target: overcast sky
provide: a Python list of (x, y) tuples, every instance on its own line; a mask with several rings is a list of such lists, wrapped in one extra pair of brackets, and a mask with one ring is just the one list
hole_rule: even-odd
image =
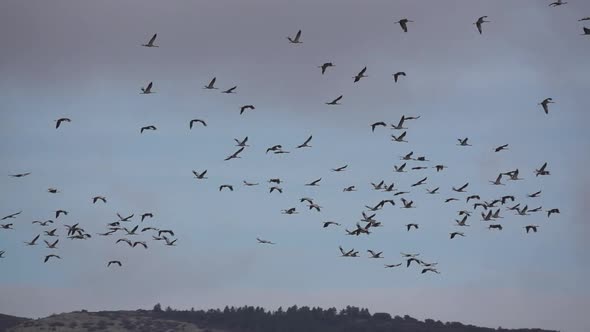
[[(586, 313), (590, 306), (588, 221), (590, 148), (588, 83), (590, 38), (582, 35), (582, 17), (590, 16), (590, 1), (573, 0), (557, 9), (548, 7), (549, 1), (479, 1), (221, 0), (210, 1), (100, 0), (1, 0), (0, 5), (0, 205), (0, 216), (23, 211), (13, 222), (15, 230), (0, 230), (0, 250), (7, 251), (0, 261), (0, 309), (2, 313), (33, 317), (68, 311), (149, 308), (157, 302), (179, 308), (207, 308), (249, 304), (275, 308), (288, 305), (365, 306), (372, 310), (494, 327), (538, 327), (580, 332), (590, 330)], [(541, 206), (543, 211), (523, 218), (503, 209), (503, 231), (489, 231), (477, 212), (467, 221), (472, 226), (460, 229), (453, 224), (470, 193), (489, 201), (510, 193), (530, 208)], [(149, 250), (113, 243), (124, 234), (98, 237), (117, 214), (152, 212), (156, 216), (140, 225), (175, 230), (179, 245), (168, 248), (145, 233), (134, 238), (148, 241)], [(368, 236), (346, 237), (344, 228), (353, 229), (365, 207), (393, 195), (372, 190), (370, 183), (382, 180), (408, 192), (417, 209), (400, 209), (400, 196), (393, 197), (397, 204), (377, 212), (384, 226)], [(52, 251), (41, 245), (27, 248), (23, 243), (46, 229), (30, 222), (51, 219), (58, 208), (70, 212), (57, 220), (60, 259), (43, 265), (43, 257)], [(384, 269), (382, 265), (402, 262), (401, 252), (419, 252), (425, 261), (438, 262), (439, 274), (421, 274), (419, 267)], [(439, 174), (432, 169), (393, 173), (400, 156), (412, 151), (429, 159), (429, 163), (409, 162), (408, 166), (445, 164), (449, 167)], [(407, 143), (390, 142), (390, 135), (401, 132), (382, 127), (371, 133), (371, 122), (397, 123), (403, 114), (422, 117), (408, 123)], [(94, 237), (86, 241), (66, 240), (63, 224), (78, 223)], [(494, 187), (487, 181), (518, 167), (524, 180)], [(250, 144), (237, 160), (222, 161), (237, 149), (233, 139), (247, 136)], [(268, 193), (268, 178), (284, 179), (284, 194)], [(322, 212), (309, 211), (299, 198), (309, 196), (323, 207)], [(338, 246), (359, 250), (362, 258), (340, 258)], [(556, 102), (547, 116), (537, 103), (549, 96)], [(265, 154), (266, 148), (279, 143), (291, 154)], [(484, 15), (489, 17), (481, 36), (472, 23)], [(367, 259), (366, 249), (384, 251), (385, 260)], [(534, 171), (547, 161), (551, 176), (534, 177)], [(187, 130), (192, 118), (203, 118), (209, 126)], [(209, 180), (196, 181), (190, 171), (207, 169)], [(395, 22), (404, 17), (414, 21), (405, 34)], [(155, 95), (139, 95), (140, 88), (153, 80)], [(286, 40), (301, 28), (303, 44), (293, 45)], [(351, 78), (366, 65), (368, 77), (355, 84)], [(158, 48), (140, 47), (156, 32)], [(326, 61), (337, 65), (322, 76), (318, 67)], [(214, 75), (220, 90), (202, 90)], [(293, 149), (312, 134), (311, 149)], [(323, 229), (321, 221), (336, 220), (343, 226)], [(524, 225), (540, 225), (538, 234), (525, 234)], [(73, 119), (56, 131), (54, 120), (63, 117)], [(457, 138), (469, 137), (472, 147), (457, 147)], [(109, 203), (92, 205), (91, 197), (105, 195)], [(257, 108), (239, 116), (240, 105), (254, 104)], [(403, 70), (408, 75), (394, 84), (391, 74)], [(466, 237), (449, 240), (449, 232), (464, 230)], [(256, 237), (273, 240), (276, 246), (257, 245)], [(283, 215), (280, 210), (297, 206), (299, 215)], [(450, 190), (469, 181), (466, 195)], [(159, 130), (140, 134), (140, 127), (154, 124)], [(122, 260), (122, 268), (106, 268), (107, 261)], [(343, 94), (340, 107), (323, 104)], [(427, 176), (427, 186), (410, 188), (411, 184)], [(418, 222), (420, 230), (407, 232), (404, 224)], [(509, 150), (494, 154), (493, 147), (509, 143)], [(545, 210), (558, 207), (562, 213), (547, 218)], [(220, 184), (233, 184), (235, 191), (217, 191)], [(440, 195), (427, 195), (425, 188), (440, 187)], [(15, 179), (7, 175), (31, 171), (31, 176)], [(346, 172), (334, 173), (329, 169), (348, 164)], [(320, 187), (303, 186), (321, 176)], [(236, 85), (236, 94), (228, 95), (219, 92)], [(342, 189), (353, 184), (359, 191), (345, 194)], [(256, 187), (243, 187), (242, 180), (261, 183)], [(458, 197), (460, 202), (442, 203), (448, 197)], [(46, 192), (49, 186), (61, 190), (57, 195)], [(539, 199), (525, 196), (542, 189)]]

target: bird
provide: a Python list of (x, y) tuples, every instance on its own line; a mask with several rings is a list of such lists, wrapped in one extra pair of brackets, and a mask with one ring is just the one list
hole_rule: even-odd
[(420, 264), (420, 260), (414, 257), (410, 257), (406, 259), (406, 267), (409, 267), (410, 266), (412, 262), (416, 262), (416, 263)]
[(191, 172), (193, 173), (195, 178), (198, 179), (207, 179), (207, 177), (205, 177), (205, 175), (207, 172), (207, 170), (206, 170), (199, 174), (199, 173), (194, 170)]
[(435, 194), (439, 193), (437, 192), (439, 189), (439, 187), (436, 188), (431, 190), (427, 189), (426, 189), (428, 194)]
[(214, 85), (216, 81), (216, 77), (213, 77), (211, 81), (210, 80), (209, 84), (204, 86), (204, 89), (209, 89), (207, 90), (215, 89), (219, 89), (215, 87), (214, 86)]
[(145, 130), (150, 130), (154, 131), (158, 129), (153, 125), (151, 125), (147, 126), (141, 127), (140, 132), (141, 135)]
[(482, 34), (482, 24), (490, 22), (485, 20), (488, 16), (482, 16), (474, 23), (472, 24), (475, 24), (480, 34)]
[(411, 224), (407, 224), (405, 225), (407, 229), (407, 231), (410, 231), (412, 227), (416, 229), (416, 230), (419, 229), (419, 225), (414, 223), (409, 223)]
[(401, 76), (404, 76), (405, 78), (406, 74), (405, 72), (398, 72), (394, 74), (393, 73), (394, 78), (394, 82), (398, 83), (396, 82), (398, 82), (398, 78)]
[(585, 21), (589, 21), (590, 19), (590, 17), (585, 17), (580, 19), (579, 18), (578, 22)]
[(258, 183), (252, 183), (245, 180), (243, 180), (243, 184), (246, 186), (256, 186), (260, 184)]
[(144, 249), (147, 249), (148, 247), (146, 243), (147, 242), (141, 241), (138, 241), (134, 242), (132, 246), (133, 248), (137, 246), (138, 245), (140, 245), (144, 247)]
[(154, 217), (153, 213), (145, 213), (141, 215), (141, 222), (143, 222), (145, 218), (152, 218)]
[(251, 105), (244, 105), (240, 107), (240, 115), (244, 113), (244, 111), (250, 109), (250, 110), (254, 110), (255, 108), (255, 106)]
[(540, 190), (536, 192), (531, 194), (527, 194), (527, 197), (532, 198), (536, 198), (540, 196), (538, 195), (540, 195), (542, 191)]
[(305, 186), (319, 186), (319, 182), (323, 179), (322, 178), (318, 178), (320, 179), (317, 179), (309, 183), (305, 184)]
[(354, 250), (354, 248), (348, 251), (344, 251), (344, 250), (340, 245), (339, 247), (341, 254), (342, 252), (342, 257), (358, 257), (358, 252)]
[(245, 148), (246, 147), (241, 147), (240, 149), (236, 151), (231, 155), (225, 158), (224, 161), (226, 161), (237, 158), (242, 158), (238, 156)]
[(447, 166), (441, 165), (435, 165), (437, 166), (433, 166), (435, 167), (437, 172), (439, 172), (443, 170), (445, 169), (443, 168), (447, 168)]
[(343, 189), (343, 192), (349, 192), (356, 191), (356, 187), (353, 185), (354, 186), (350, 186)]
[(162, 236), (162, 234), (169, 234), (171, 236), (175, 236), (174, 232), (171, 230), (158, 230), (158, 236)]
[(234, 90), (238, 87), (236, 86), (234, 86), (226, 90), (225, 90), (221, 92), (227, 94), (231, 94), (235, 93)]
[(299, 44), (303, 42), (301, 41), (300, 40), (302, 32), (303, 31), (299, 30), (298, 31), (295, 37), (293, 38), (289, 37), (291, 36), (285, 37), (288, 39), (290, 43), (295, 44)]
[(585, 32), (581, 35), (590, 35), (590, 28), (583, 27), (583, 32)]
[(407, 132), (405, 130), (402, 134), (396, 137), (395, 135), (391, 135), (392, 139), (392, 141), (399, 142), (409, 142), (403, 139), (405, 138)]
[(271, 193), (276, 190), (277, 191), (280, 193), (282, 193), (282, 188), (276, 186), (272, 186), (269, 190), (269, 193)]
[(301, 148), (310, 147), (312, 146), (308, 145), (310, 141), (311, 141), (313, 136), (310, 135), (303, 144), (297, 146), (296, 148)]
[(535, 170), (536, 176), (542, 175), (540, 176), (549, 175), (550, 175), (550, 172), (546, 170), (547, 164), (547, 162), (545, 162), (541, 167), (540, 169), (537, 169)]
[(331, 225), (341, 226), (342, 225), (338, 223), (333, 221), (325, 221), (327, 222), (323, 222), (323, 228), (326, 228)]
[(399, 166), (395, 165), (394, 166), (394, 172), (405, 172), (406, 163), (403, 163), (403, 164)]
[(465, 192), (465, 188), (469, 185), (469, 183), (465, 183), (464, 185), (458, 188), (452, 187), (452, 190), (456, 192)]
[(400, 117), (400, 120), (397, 125), (393, 124), (391, 124), (392, 129), (398, 130), (407, 129), (406, 127), (403, 127), (403, 124), (406, 119), (405, 116), (402, 115), (401, 119)]
[(44, 261), (44, 263), (47, 263), (48, 262), (50, 258), (54, 258), (61, 259), (61, 257), (57, 255), (53, 254), (52, 254), (45, 256)]
[(33, 224), (38, 223), (40, 226), (44, 227), (51, 223), (53, 223), (53, 221), (51, 220), (44, 221), (42, 222), (37, 220), (32, 222)]
[(552, 214), (558, 214), (560, 213), (559, 209), (555, 208), (551, 209), (547, 211), (547, 215), (548, 219)]
[(433, 272), (437, 274), (441, 274), (440, 273), (437, 269), (430, 267), (428, 268), (422, 269), (422, 272), (421, 273), (423, 274), (427, 272)]
[(134, 214), (132, 214), (126, 217), (122, 217), (119, 213), (116, 213), (116, 214), (120, 220), (121, 221), (130, 221), (131, 218), (133, 218)]
[(558, 6), (567, 4), (569, 2), (564, 2), (561, 0), (556, 0), (558, 1), (549, 4), (550, 7), (556, 7)]
[(501, 231), (503, 229), (502, 225), (498, 224), (492, 224), (488, 226), (488, 229), (492, 230), (493, 229), (497, 229)]
[(296, 208), (288, 208), (290, 209), (282, 210), (283, 215), (284, 214), (298, 214), (298, 211), (297, 213)]
[(94, 204), (98, 201), (100, 200), (101, 201), (104, 203), (106, 203), (107, 202), (106, 197), (102, 196), (96, 196), (92, 198), (93, 204)]
[(468, 139), (467, 137), (463, 139), (458, 139), (459, 143), (459, 144), (456, 145), (465, 146), (472, 146), (468, 143)]
[(68, 212), (64, 210), (59, 210), (55, 211), (55, 217), (56, 219), (59, 218), (60, 214), (61, 216), (62, 214), (67, 216), (68, 214)]
[(155, 34), (154, 34), (148, 42), (149, 43), (143, 44), (140, 46), (149, 47), (159, 47), (158, 45), (154, 45), (154, 43), (157, 37), (157, 33)]
[(372, 130), (372, 132), (374, 132), (376, 127), (378, 126), (382, 126), (386, 127), (388, 125), (384, 122), (380, 121), (381, 122), (376, 122), (370, 125), (370, 126)]
[(204, 126), (206, 127), (207, 125), (205, 121), (200, 119), (192, 119), (191, 121), (190, 119), (189, 125), (189, 129), (192, 129), (195, 122), (196, 123), (200, 123)]
[(552, 98), (547, 98), (542, 101), (537, 105), (541, 105), (546, 115), (547, 114), (549, 113), (549, 104), (555, 103)]
[(49, 188), (46, 190), (50, 193), (55, 194), (61, 192), (58, 189), (54, 188)]
[(501, 181), (503, 175), (501, 172), (496, 179), (495, 181), (489, 181), (491, 184), (496, 185), (504, 185)]
[(45, 243), (48, 249), (57, 249), (57, 247), (56, 246), (59, 241), (59, 239), (56, 240), (52, 243), (50, 243), (46, 240), (44, 240)]
[(248, 141), (248, 136), (247, 136), (242, 140), (240, 141), (239, 139), (235, 139), (233, 140), (237, 143), (236, 146), (241, 147), (248, 147), (250, 146), (245, 143)]
[(385, 268), (393, 268), (398, 267), (402, 265), (402, 263), (397, 263), (399, 264), (385, 264)]
[(535, 234), (537, 232), (537, 228), (540, 226), (537, 225), (528, 225), (524, 227), (526, 231), (527, 235), (531, 229)]
[(445, 200), (445, 203), (448, 203), (453, 201), (457, 201), (460, 199), (454, 198), (449, 198)]
[(56, 124), (55, 128), (58, 129), (64, 121), (65, 122), (70, 123), (71, 121), (71, 119), (67, 118), (60, 118), (56, 120)]
[(420, 255), (418, 252), (418, 254), (410, 253), (405, 253), (401, 252), (402, 257), (409, 258), (414, 258)]
[(274, 145), (274, 146), (267, 148), (266, 153), (270, 152), (271, 151), (278, 151), (282, 149), (282, 145)]
[(342, 99), (343, 95), (340, 95), (340, 96), (336, 98), (330, 102), (326, 102), (325, 104), (330, 105), (340, 105), (340, 103), (337, 103)]
[(110, 261), (107, 263), (107, 267), (109, 267), (114, 264), (119, 266), (120, 268), (122, 265), (122, 263), (121, 262), (117, 260), (118, 261)]
[(0, 224), (0, 228), (8, 230), (13, 230), (12, 225), (13, 227), (13, 223), (10, 223), (6, 224)]
[(542, 210), (542, 206), (539, 206), (539, 207), (532, 209), (531, 209), (527, 212), (535, 213), (533, 212), (538, 212)]
[(265, 244), (274, 245), (275, 243), (268, 240), (261, 239), (257, 237), (256, 240), (257, 240), (259, 244)]
[(412, 151), (407, 154), (401, 157), (401, 160), (414, 160), (412, 159), (413, 151)]
[(395, 23), (399, 24), (403, 31), (407, 33), (408, 32), (407, 23), (412, 22), (414, 22), (406, 18), (404, 18), (399, 21), (395, 22)]
[(31, 172), (27, 172), (25, 173), (13, 174), (9, 175), (10, 177), (19, 178), (27, 176), (31, 174)]
[(421, 170), (428, 169), (428, 167), (424, 166), (417, 166), (410, 168), (413, 170)]
[(367, 251), (370, 255), (369, 259), (370, 258), (385, 258), (381, 256), (383, 252), (375, 252), (372, 250), (367, 250)]
[(4, 257), (5, 251), (4, 250), (0, 250), (0, 258), (6, 258)]
[(147, 86), (144, 88), (145, 87), (141, 87), (141, 94), (151, 94), (156, 92), (151, 91), (153, 86), (153, 82), (149, 82)]
[(411, 205), (413, 205), (413, 201), (408, 201), (403, 198), (401, 199), (404, 206), (401, 208), (413, 208), (415, 207)]
[(361, 71), (354, 76), (353, 75), (354, 83), (355, 83), (359, 81), (362, 78), (369, 77), (365, 75), (364, 75), (367, 69), (366, 65)]
[(120, 243), (121, 242), (127, 243), (131, 248), (133, 246), (133, 242), (128, 239), (124, 238), (123, 238), (116, 240), (116, 244)]
[(14, 213), (6, 216), (0, 219), (0, 220), (15, 219), (15, 217), (21, 214), (23, 212), (21, 211)]
[(457, 224), (457, 226), (467, 227), (471, 226), (467, 224), (466, 223), (468, 217), (469, 216), (465, 215), (462, 220), (455, 220), (455, 221)]
[(320, 66), (317, 67), (322, 69), (321, 70), (322, 75), (326, 72), (327, 68), (336, 66), (331, 62), (325, 62), (327, 63), (324, 63)]
[(481, 200), (479, 199), (481, 199), (479, 195), (471, 195), (472, 196), (468, 196), (466, 199), (467, 204), (471, 199)]
[(528, 212), (528, 205), (524, 205), (526, 206), (521, 209), (517, 208), (514, 209), (516, 210), (518, 215), (523, 215), (521, 216), (530, 215), (526, 212)]
[(452, 239), (456, 236), (460, 236), (464, 237), (465, 236), (464, 233), (460, 232), (454, 232), (450, 233), (450, 239)]
[(221, 191), (225, 188), (230, 189), (228, 190), (233, 191), (233, 186), (231, 185), (224, 184), (219, 187), (219, 191)]
[(349, 165), (345, 165), (337, 168), (331, 169), (331, 171), (336, 172), (341, 172), (345, 170), (348, 166)]
[(49, 231), (44, 231), (45, 235), (47, 236), (54, 237), (59, 236), (54, 233), (58, 230), (57, 229), (56, 227), (55, 229), (53, 229)]
[(418, 185), (423, 185), (427, 179), (427, 177), (424, 178), (417, 182), (411, 185), (411, 187), (420, 186)]
[(300, 202), (308, 202), (310, 204), (314, 204), (313, 199), (308, 197), (304, 197), (300, 199)]
[(497, 152), (504, 150), (507, 150), (508, 146), (509, 146), (509, 144), (505, 144), (500, 146), (499, 146), (494, 149), (496, 153)]
[(26, 242), (26, 240), (24, 243), (29, 246), (33, 246), (36, 245), (36, 241), (39, 239), (40, 235), (37, 235), (37, 236), (33, 238), (30, 242)]

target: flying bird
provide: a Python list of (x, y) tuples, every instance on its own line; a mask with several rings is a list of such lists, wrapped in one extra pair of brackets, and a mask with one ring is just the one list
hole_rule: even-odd
[(406, 127), (403, 127), (403, 124), (406, 119), (405, 116), (402, 115), (401, 119), (400, 117), (400, 120), (397, 125), (393, 124), (391, 124), (392, 129), (400, 130), (407, 129)]
[(310, 141), (311, 141), (313, 136), (309, 136), (303, 144), (297, 146), (297, 148), (301, 148), (310, 147), (312, 146), (308, 145)]
[(109, 267), (114, 264), (114, 265), (118, 265), (120, 268), (122, 265), (123, 264), (119, 261), (109, 261), (107, 265), (107, 267)]
[(331, 169), (331, 171), (336, 172), (341, 172), (345, 170), (348, 166), (349, 165), (345, 165), (337, 168)]
[(57, 255), (53, 254), (51, 254), (46, 256), (45, 255), (44, 262), (45, 263), (47, 263), (50, 258), (54, 258), (61, 259), (61, 257)]
[(464, 233), (460, 232), (454, 232), (450, 233), (450, 239), (452, 239), (457, 236), (461, 236), (463, 237), (465, 236)]
[(436, 188), (431, 190), (427, 189), (426, 189), (428, 194), (438, 194), (439, 187)]
[(490, 22), (485, 20), (488, 16), (482, 16), (474, 23), (472, 24), (475, 24), (480, 34), (482, 34), (482, 24)]
[(384, 122), (380, 121), (381, 122), (376, 122), (370, 125), (372, 130), (372, 132), (374, 132), (376, 127), (378, 126), (382, 126), (386, 127), (388, 125)]
[(231, 155), (225, 158), (224, 161), (226, 161), (237, 158), (242, 158), (238, 156), (245, 148), (246, 147), (241, 147), (240, 149), (235, 152)]
[(39, 239), (40, 235), (37, 235), (37, 236), (33, 238), (30, 242), (26, 242), (26, 240), (24, 243), (29, 246), (33, 246), (36, 245), (36, 241)]
[(331, 225), (341, 226), (342, 225), (336, 222), (330, 221), (325, 221), (327, 222), (323, 222), (323, 228), (326, 228)]
[(550, 172), (546, 170), (547, 164), (547, 162), (545, 162), (540, 169), (537, 169), (535, 170), (536, 176), (542, 175), (540, 176), (549, 175), (550, 175)]
[(320, 179), (317, 179), (309, 183), (305, 184), (305, 186), (319, 186), (319, 182), (323, 179), (322, 178), (318, 178)]
[(155, 41), (157, 37), (157, 33), (155, 34), (154, 34), (148, 42), (147, 44), (143, 44), (140, 46), (149, 47), (159, 47), (159, 46), (154, 44)]
[(548, 219), (552, 214), (558, 214), (560, 213), (559, 209), (555, 208), (551, 209), (547, 211), (547, 215)]
[(221, 185), (219, 188), (219, 191), (221, 191), (225, 188), (230, 189), (228, 190), (233, 191), (233, 186), (231, 185), (223, 184), (225, 185)]
[(524, 227), (526, 231), (527, 235), (531, 229), (535, 234), (537, 232), (537, 228), (540, 226), (537, 225), (528, 225)]
[(394, 74), (393, 73), (394, 78), (394, 82), (396, 82), (397, 83), (400, 76), (404, 76), (405, 78), (406, 74), (405, 72), (398, 72)]
[(417, 182), (411, 185), (411, 187), (420, 186), (418, 185), (423, 185), (427, 179), (427, 177), (424, 178)]
[(46, 240), (44, 240), (45, 243), (47, 248), (50, 249), (57, 249), (57, 247), (56, 247), (59, 241), (59, 239), (56, 240), (52, 243), (50, 243)]
[(330, 105), (340, 105), (340, 103), (337, 103), (342, 99), (343, 95), (341, 95), (335, 99), (334, 100), (330, 102), (326, 102), (325, 104)]
[(581, 35), (590, 35), (590, 28), (583, 27), (583, 32), (585, 32)]
[(55, 211), (55, 217), (56, 219), (59, 218), (60, 214), (61, 216), (62, 214), (67, 216), (68, 214), (68, 212), (64, 210), (59, 210)]
[(145, 130), (149, 130), (154, 131), (158, 129), (155, 126), (151, 125), (147, 126), (141, 127), (140, 132), (141, 135)]
[(320, 66), (317, 67), (322, 69), (321, 70), (322, 75), (326, 72), (327, 68), (331, 67), (335, 67), (334, 66), (332, 62), (329, 62), (325, 63)]
[(189, 125), (189, 129), (192, 129), (194, 124), (196, 123), (200, 123), (204, 126), (206, 127), (207, 125), (205, 121), (200, 119), (192, 119), (191, 121), (190, 119)]
[(246, 186), (256, 186), (260, 184), (258, 183), (253, 183), (243, 180), (243, 184)]
[(586, 17), (582, 18), (578, 20), (579, 22), (584, 21), (589, 21), (590, 19), (590, 17)]
[(227, 94), (231, 94), (235, 93), (234, 90), (238, 87), (236, 86), (234, 86), (226, 90), (225, 90), (221, 92)]
[(300, 30), (299, 30), (294, 38), (293, 38), (289, 36), (286, 38), (288, 39), (290, 43), (295, 44), (299, 44), (303, 42), (301, 41), (300, 40), (302, 31)]
[(236, 146), (241, 147), (248, 147), (250, 146), (245, 143), (248, 141), (248, 136), (247, 136), (241, 141), (237, 139), (235, 139), (233, 140), (237, 143)]
[(569, 2), (564, 2), (561, 0), (556, 0), (558, 1), (549, 4), (550, 7), (556, 7), (558, 6), (567, 4)]
[(1, 219), (0, 220), (15, 219), (15, 217), (21, 214), (23, 212), (21, 211), (14, 213), (6, 216)]
[(463, 138), (465, 139), (458, 139), (459, 143), (459, 144), (456, 145), (463, 146), (471, 146), (468, 142), (468, 138)]
[(144, 88), (143, 86), (141, 89), (141, 94), (151, 94), (156, 92), (151, 91), (153, 86), (153, 82), (149, 82), (147, 86)]
[(405, 130), (401, 135), (397, 136), (393, 135), (391, 135), (392, 139), (392, 141), (399, 142), (407, 142), (409, 141), (405, 140), (404, 139), (407, 133)]
[(209, 89), (207, 90), (215, 89), (219, 89), (215, 87), (214, 86), (214, 85), (216, 81), (216, 77), (214, 77), (209, 83), (208, 85), (204, 86), (204, 89)]
[(458, 188), (452, 187), (452, 190), (456, 192), (465, 192), (466, 187), (470, 184), (469, 183), (465, 183), (464, 185)]
[(370, 255), (369, 259), (370, 258), (383, 258), (385, 257), (381, 256), (383, 252), (375, 252), (372, 250), (367, 250), (367, 251)]
[(527, 194), (527, 197), (532, 198), (536, 198), (540, 196), (538, 195), (540, 195), (542, 191), (540, 190), (536, 192), (531, 194)]
[(251, 105), (244, 105), (240, 107), (240, 115), (244, 113), (244, 111), (250, 109), (250, 110), (254, 110), (255, 108), (255, 106)]
[(119, 213), (116, 213), (117, 217), (121, 220), (120, 221), (126, 222), (124, 221), (130, 221), (131, 218), (133, 218), (134, 214), (132, 214), (126, 217), (122, 217)]
[(276, 244), (268, 240), (261, 239), (257, 237), (256, 240), (257, 240), (259, 244), (266, 244), (273, 245)]
[(413, 22), (413, 21), (406, 19), (408, 18), (404, 18), (399, 21), (395, 22), (395, 23), (399, 24), (403, 31), (407, 33), (408, 32), (407, 23)]
[(153, 213), (145, 213), (141, 215), (141, 222), (143, 222), (145, 218), (151, 218), (155, 217), (153, 215)]
[(24, 173), (14, 174), (8, 175), (11, 177), (18, 178), (27, 176), (31, 174), (31, 172), (28, 172)]
[(393, 268), (398, 267), (402, 265), (402, 263), (397, 263), (399, 264), (385, 264), (385, 268)]
[(93, 204), (94, 204), (98, 201), (100, 200), (101, 201), (104, 203), (106, 203), (107, 202), (106, 197), (102, 196), (96, 196), (92, 198)]
[(57, 120), (56, 121), (56, 127), (54, 128), (58, 129), (63, 122), (71, 123), (71, 119), (67, 118), (61, 118)]
[(549, 113), (549, 104), (555, 103), (552, 98), (547, 98), (537, 105), (541, 105), (546, 115), (547, 114)]
[(205, 175), (207, 172), (207, 170), (206, 170), (199, 174), (199, 173), (194, 170), (191, 172), (193, 173), (195, 178), (198, 179), (207, 179), (207, 177), (205, 177)]
[(409, 231), (413, 228), (412, 227), (417, 230), (418, 228), (419, 230), (419, 225), (414, 223), (409, 223), (411, 224), (407, 224), (405, 225), (407, 229), (407, 231)]
[(369, 77), (365, 75), (364, 75), (367, 69), (366, 65), (361, 71), (354, 76), (353, 75), (354, 83), (355, 83), (359, 81), (362, 78)]
[(507, 149), (509, 145), (510, 144), (506, 144), (499, 146), (495, 148), (495, 152), (498, 152), (503, 150), (507, 150)]

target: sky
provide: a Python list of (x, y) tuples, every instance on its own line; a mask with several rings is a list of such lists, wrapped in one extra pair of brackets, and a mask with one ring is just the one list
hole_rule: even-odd
[[(588, 173), (590, 144), (588, 83), (590, 38), (582, 35), (582, 17), (590, 16), (590, 2), (572, 0), (566, 5), (551, 9), (548, 1), (397, 1), (301, 0), (138, 1), (2, 0), (0, 12), (0, 215), (23, 211), (13, 222), (15, 230), (0, 230), (0, 250), (7, 251), (0, 261), (0, 313), (34, 317), (82, 309), (103, 310), (150, 308), (157, 302), (177, 308), (208, 308), (229, 305), (259, 305), (271, 309), (293, 305), (362, 306), (378, 312), (495, 327), (536, 327), (578, 332), (589, 330), (590, 289), (585, 277), (590, 271), (589, 224), (585, 217), (590, 195)], [(511, 193), (521, 205), (542, 206), (543, 212), (524, 217), (503, 209), (502, 231), (490, 231), (476, 212), (461, 229), (453, 223), (471, 193), (489, 201)], [(114, 243), (123, 233), (106, 238), (96, 235), (117, 219), (116, 213), (136, 215), (131, 224), (174, 230), (179, 242), (172, 248), (151, 240), (147, 232), (134, 238), (148, 241), (148, 250)], [(23, 245), (45, 229), (31, 221), (51, 219), (58, 208), (70, 212), (57, 220), (60, 259), (42, 264), (50, 249)], [(383, 226), (368, 236), (346, 237), (344, 228), (352, 229), (367, 206), (392, 197), (397, 204), (376, 213)], [(383, 265), (404, 262), (399, 252), (417, 252), (424, 261), (437, 262), (440, 274), (421, 274), (419, 267), (384, 269)], [(432, 169), (393, 173), (393, 166), (408, 152), (426, 156), (429, 162), (408, 162), (408, 166), (445, 164), (448, 168), (438, 173)], [(401, 133), (382, 126), (371, 133), (371, 122), (397, 123), (402, 115), (421, 117), (407, 123), (407, 143), (391, 142), (390, 135)], [(405, 197), (415, 201), (416, 209), (401, 209), (400, 195), (372, 190), (370, 183), (383, 180), (408, 193)], [(86, 242), (66, 239), (63, 225), (77, 223), (94, 236)], [(499, 173), (519, 168), (524, 180), (500, 186), (489, 185)], [(249, 136), (249, 145), (237, 160), (222, 160), (236, 150), (234, 139)], [(268, 178), (282, 178), (283, 194), (269, 193)], [(361, 258), (341, 258), (338, 246), (360, 251)], [(300, 197), (313, 197), (323, 211), (309, 211)], [(485, 14), (489, 20), (481, 36), (472, 23)], [(290, 154), (265, 154), (266, 148), (280, 143)], [(547, 161), (551, 176), (534, 177), (534, 170)], [(414, 21), (405, 34), (395, 22), (403, 17)], [(293, 45), (285, 38), (302, 29), (302, 43)], [(545, 115), (538, 103), (549, 96), (555, 100)], [(209, 125), (188, 130), (188, 121), (197, 117)], [(368, 259), (366, 249), (383, 251), (384, 259)], [(366, 66), (368, 77), (354, 84), (352, 77)], [(140, 88), (153, 81), (155, 94), (140, 95)], [(156, 32), (158, 48), (140, 47)], [(208, 179), (197, 181), (190, 172), (206, 170)], [(322, 76), (318, 67), (326, 61), (336, 64)], [(155, 217), (140, 224), (137, 215), (152, 211)], [(311, 149), (294, 149), (312, 134)], [(538, 233), (526, 235), (524, 225), (540, 225)], [(107, 196), (108, 204), (92, 204), (92, 196)], [(73, 120), (56, 130), (54, 120), (63, 117)], [(321, 221), (337, 221), (343, 226), (323, 229)], [(256, 244), (256, 236), (276, 242), (274, 246)], [(219, 90), (202, 89), (215, 76)], [(239, 115), (240, 105), (253, 104), (257, 108)], [(140, 134), (139, 128), (155, 124), (157, 131)], [(470, 147), (457, 146), (457, 138), (469, 137)], [(411, 184), (427, 176), (427, 185), (410, 189)], [(562, 213), (547, 218), (545, 210), (558, 207)], [(405, 223), (419, 223), (419, 230), (406, 232)], [(122, 260), (123, 267), (105, 267), (109, 260)], [(449, 240), (452, 231), (465, 231), (465, 237)], [(440, 195), (427, 195), (425, 188), (440, 187)], [(235, 191), (217, 191), (221, 184), (233, 184)], [(468, 182), (467, 194), (450, 190)], [(300, 214), (284, 215), (280, 210), (296, 207)], [(398, 83), (393, 83), (392, 73), (407, 72)], [(342, 94), (341, 106), (324, 104)], [(226, 95), (219, 91), (237, 85), (236, 94)], [(7, 176), (25, 171), (33, 174), (20, 179)], [(494, 153), (494, 147), (509, 143), (509, 150)], [(303, 185), (321, 177), (319, 188)], [(261, 183), (254, 187), (243, 187), (242, 180)], [(347, 193), (341, 190), (353, 184), (359, 191)], [(448, 197), (459, 197), (459, 202), (443, 203)], [(541, 189), (539, 199), (526, 196)], [(329, 171), (348, 164), (345, 172)], [(49, 187), (58, 188), (59, 194), (47, 193)]]

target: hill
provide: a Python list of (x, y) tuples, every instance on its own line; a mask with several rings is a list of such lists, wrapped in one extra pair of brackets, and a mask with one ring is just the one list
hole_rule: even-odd
[(327, 309), (292, 306), (285, 310), (267, 311), (263, 308), (247, 306), (238, 308), (228, 307), (223, 309), (197, 310), (174, 310), (170, 308), (163, 310), (159, 304), (152, 310), (88, 312), (84, 311), (55, 315), (35, 320), (22, 320), (4, 331), (11, 332), (54, 331), (66, 332), (83, 331), (93, 332), (98, 331), (124, 332), (131, 331), (153, 332), (172, 331), (201, 332), (349, 332), (488, 332), (496, 331), (511, 332), (557, 332), (543, 329), (511, 329), (478, 327), (457, 322), (444, 322), (428, 319), (421, 321), (407, 315), (393, 317), (387, 313), (377, 313), (371, 314), (368, 310), (349, 306), (339, 311), (334, 308)]
[(31, 319), (19, 317), (1, 314), (0, 315), (0, 332), (4, 332), (5, 331), (9, 328), (20, 324), (29, 320)]

